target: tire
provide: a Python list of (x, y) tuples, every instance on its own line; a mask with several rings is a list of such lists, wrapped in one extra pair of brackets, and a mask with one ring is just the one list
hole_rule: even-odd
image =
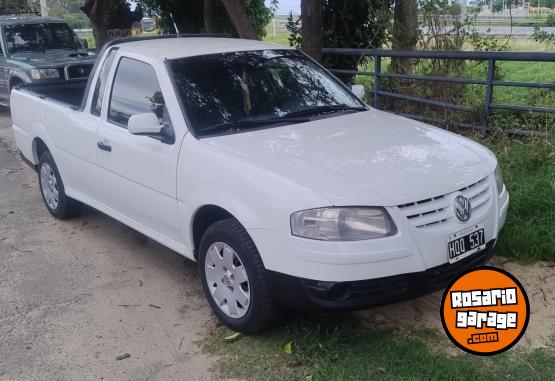
[[(235, 218), (228, 218), (217, 222), (210, 226), (202, 237), (198, 258), (199, 272), (204, 292), (213, 311), (225, 325), (235, 331), (250, 334), (257, 333), (265, 329), (273, 322), (281, 317), (282, 311), (272, 299), (265, 269), (261, 258), (251, 238), (241, 224)], [(234, 299), (231, 303), (226, 298)]]
[(57, 219), (67, 219), (79, 215), (82, 209), (82, 205), (80, 202), (68, 197), (65, 193), (64, 185), (54, 160), (50, 152), (47, 151), (42, 153), (39, 159), (38, 172), (38, 177), (41, 195), (44, 203), (50, 213)]

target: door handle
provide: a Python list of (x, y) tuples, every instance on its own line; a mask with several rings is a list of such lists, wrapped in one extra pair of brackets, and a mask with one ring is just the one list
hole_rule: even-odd
[(97, 147), (102, 150), (109, 152), (111, 152), (112, 148), (108, 141), (104, 140), (105, 141), (101, 141), (97, 142)]

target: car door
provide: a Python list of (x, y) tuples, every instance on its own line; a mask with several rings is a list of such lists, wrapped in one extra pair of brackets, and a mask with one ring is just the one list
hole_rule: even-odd
[(172, 120), (164, 99), (167, 95), (163, 94), (159, 79), (154, 68), (151, 64), (133, 58), (122, 56), (119, 60), (113, 77), (109, 99), (97, 132), (97, 164), (99, 168), (99, 180), (100, 188), (98, 200), (100, 208), (131, 226), (175, 249), (171, 241), (179, 242), (180, 237), (177, 220), (176, 173), (180, 139), (173, 142), (165, 142), (155, 137), (134, 135), (127, 130), (128, 119), (135, 114), (153, 112), (158, 116), (160, 122), (172, 126)]

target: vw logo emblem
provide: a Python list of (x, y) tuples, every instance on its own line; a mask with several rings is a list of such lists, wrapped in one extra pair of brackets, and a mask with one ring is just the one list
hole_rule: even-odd
[(464, 222), (468, 221), (471, 215), (472, 211), (470, 200), (466, 197), (461, 194), (455, 197), (454, 204), (454, 209), (456, 217), (461, 221)]

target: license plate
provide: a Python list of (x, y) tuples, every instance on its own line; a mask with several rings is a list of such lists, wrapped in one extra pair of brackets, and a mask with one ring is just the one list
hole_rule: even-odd
[(454, 263), (472, 254), (485, 248), (485, 237), (483, 225), (476, 225), (466, 229), (450, 236), (447, 244), (449, 263)]

